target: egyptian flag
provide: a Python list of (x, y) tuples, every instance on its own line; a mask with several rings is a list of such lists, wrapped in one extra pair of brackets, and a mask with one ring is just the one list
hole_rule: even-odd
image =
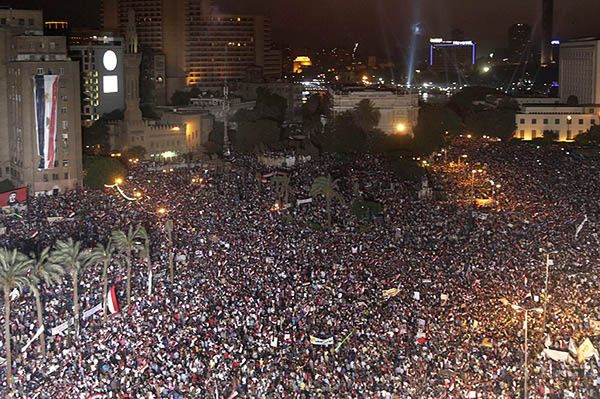
[(108, 292), (107, 295), (107, 307), (110, 314), (114, 314), (118, 312), (119, 310), (118, 302), (117, 300), (115, 288), (113, 285)]
[(40, 157), (39, 169), (53, 169), (56, 155), (57, 125), (57, 107), (58, 85), (59, 75), (34, 75), (34, 82), (35, 116), (36, 126), (36, 131), (38, 150), (38, 154)]

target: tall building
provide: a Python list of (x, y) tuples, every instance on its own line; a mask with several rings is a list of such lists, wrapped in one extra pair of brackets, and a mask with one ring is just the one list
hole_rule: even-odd
[(551, 42), (553, 39), (554, 15), (554, 0), (542, 0), (542, 7), (541, 24), (542, 28), (541, 57), (541, 65), (549, 65), (552, 61), (552, 51)]
[(142, 57), (139, 46), (139, 39), (136, 29), (136, 18), (134, 9), (129, 9), (125, 33), (125, 53), (123, 58), (124, 78), (125, 112), (123, 120), (113, 121), (109, 123), (110, 130), (109, 135), (111, 149), (115, 151), (125, 151), (129, 148), (139, 146), (146, 149), (147, 157), (153, 159), (166, 159), (200, 150), (200, 146), (208, 140), (208, 135), (212, 129), (212, 118), (206, 118), (204, 113), (192, 112), (166, 112), (162, 115), (160, 120), (149, 120), (143, 118), (140, 108), (140, 69)]
[(476, 61), (476, 44), (472, 41), (447, 41), (440, 38), (431, 38), (430, 45), (429, 69), (434, 72), (441, 73), (445, 73), (449, 75), (453, 75), (470, 71), (473, 67)]
[(521, 23), (511, 25), (508, 31), (508, 41), (509, 59), (514, 62), (520, 62), (527, 61), (532, 51), (531, 45), (532, 43), (532, 29), (530, 25)]
[(97, 31), (78, 31), (72, 33), (68, 39), (69, 56), (74, 60), (79, 61), (82, 81), (82, 122), (84, 126), (89, 126), (103, 115), (118, 110), (124, 110), (124, 46), (122, 37), (117, 37)]
[(560, 97), (562, 102), (566, 102), (571, 95), (578, 97), (579, 104), (600, 104), (600, 40), (593, 38), (577, 40), (562, 43), (560, 46), (559, 80), (560, 86)]
[(66, 37), (54, 36), (45, 36), (42, 11), (0, 9), (0, 116), (0, 179), (10, 178), (17, 186), (27, 186), (31, 195), (53, 194), (76, 187), (82, 183), (82, 166), (79, 65), (67, 56)]
[(271, 19), (261, 16), (216, 14), (210, 0), (103, 0), (102, 12), (103, 30), (124, 32), (127, 20), (128, 9), (135, 9), (140, 46), (144, 49), (150, 49), (165, 55), (165, 75), (166, 95), (169, 99), (173, 92), (188, 86), (195, 86), (205, 89), (215, 90), (221, 88), (225, 80), (241, 80), (246, 74), (246, 68), (257, 66), (263, 68), (263, 74), (266, 79), (278, 79), (281, 74), (281, 52), (274, 48), (271, 41)]

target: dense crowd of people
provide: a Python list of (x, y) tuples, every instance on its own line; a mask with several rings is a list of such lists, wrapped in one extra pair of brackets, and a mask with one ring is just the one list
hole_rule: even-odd
[[(14, 349), (14, 388), (8, 391), (2, 369), (5, 395), (16, 398), (307, 398), (524, 398), (524, 314), (512, 308), (547, 308), (543, 314), (530, 312), (528, 323), (529, 398), (600, 398), (600, 364), (597, 356), (563, 363), (541, 355), (545, 348), (565, 352), (589, 338), (597, 349), (600, 337), (594, 322), (600, 320), (599, 272), (600, 159), (578, 157), (567, 148), (463, 139), (426, 162), (432, 198), (418, 198), (419, 184), (408, 182), (392, 172), (387, 159), (373, 156), (324, 156), (290, 169), (275, 171), (259, 164), (254, 156), (235, 156), (227, 164), (198, 164), (188, 168), (150, 168), (144, 165), (134, 166), (121, 186), (124, 193), (141, 192), (139, 201), (128, 201), (112, 188), (102, 192), (79, 190), (30, 200), (28, 214), (6, 216), (0, 221), (7, 231), (0, 238), (0, 246), (34, 253), (62, 238), (72, 237), (88, 248), (107, 240), (112, 231), (141, 224), (150, 232), (153, 288), (149, 293), (147, 268), (139, 255), (134, 263), (132, 304), (124, 308), (126, 277), (123, 255), (115, 255), (108, 273), (123, 309), (104, 321), (99, 313), (83, 321), (79, 337), (72, 328), (53, 336), (49, 330), (71, 317), (72, 288), (69, 282), (43, 288), (48, 355), (40, 355), (38, 342), (19, 352), (36, 331), (34, 303), (27, 289), (14, 301), (11, 328)], [(321, 196), (306, 202), (314, 178), (329, 175), (337, 179), (342, 201), (332, 201), (333, 225), (328, 229), (325, 201)], [(81, 278), (81, 310), (90, 309), (102, 301), (100, 267), (89, 267)], [(269, 178), (275, 172), (289, 174), (291, 207), (273, 207), (277, 199)], [(351, 213), (353, 200), (379, 201), (384, 214), (374, 222), (359, 219)], [(176, 270), (173, 284), (167, 277), (168, 244), (164, 227), (172, 219)], [(473, 206), (479, 197), (491, 200), (486, 208)], [(545, 289), (547, 255), (552, 261), (548, 269), (547, 302)]]

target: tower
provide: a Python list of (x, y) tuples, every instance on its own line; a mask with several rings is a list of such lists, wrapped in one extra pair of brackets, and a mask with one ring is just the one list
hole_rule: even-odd
[(142, 120), (142, 114), (139, 106), (140, 102), (139, 89), (139, 81), (141, 60), (142, 56), (139, 52), (137, 32), (135, 22), (135, 11), (131, 8), (128, 12), (128, 20), (126, 30), (126, 48), (124, 58), (125, 91), (125, 112), (124, 117), (126, 121), (135, 121)]
[(554, 0), (542, 0), (542, 19), (541, 24), (542, 28), (541, 57), (541, 65), (549, 65), (552, 61), (552, 49), (551, 44), (553, 33), (553, 18)]

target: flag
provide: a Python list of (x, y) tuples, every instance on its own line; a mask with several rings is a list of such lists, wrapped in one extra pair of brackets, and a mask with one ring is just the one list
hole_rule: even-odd
[(588, 221), (588, 218), (586, 214), (584, 218), (584, 219), (578, 227), (577, 227), (575, 235), (575, 239), (577, 239), (586, 222)]
[(588, 337), (583, 342), (577, 349), (577, 359), (579, 363), (582, 363), (589, 358), (593, 356), (597, 358), (599, 357), (598, 351), (597, 351)]
[(333, 337), (328, 338), (324, 339), (312, 336), (310, 336), (310, 340), (311, 344), (315, 345), (324, 346), (333, 345), (334, 341), (333, 342)]
[(395, 296), (401, 291), (397, 288), (391, 288), (393, 289), (384, 290), (383, 292), (383, 296), (386, 298), (396, 297)]
[(240, 394), (236, 391), (238, 390), (233, 390), (227, 398), (228, 399), (233, 399), (235, 398)]
[(118, 302), (117, 300), (115, 287), (113, 285), (108, 292), (107, 295), (107, 307), (109, 311), (110, 314), (118, 313), (119, 309)]
[(570, 338), (569, 341), (568, 347), (568, 351), (574, 356), (577, 356), (577, 346), (573, 338)]
[(56, 155), (57, 123), (57, 111), (58, 75), (34, 75), (34, 91), (35, 113), (38, 153), (40, 157), (39, 169), (53, 169)]
[(547, 348), (545, 348), (542, 353), (543, 355), (544, 356), (555, 361), (559, 361), (565, 363), (574, 363), (574, 359), (570, 356), (569, 352), (554, 350)]

